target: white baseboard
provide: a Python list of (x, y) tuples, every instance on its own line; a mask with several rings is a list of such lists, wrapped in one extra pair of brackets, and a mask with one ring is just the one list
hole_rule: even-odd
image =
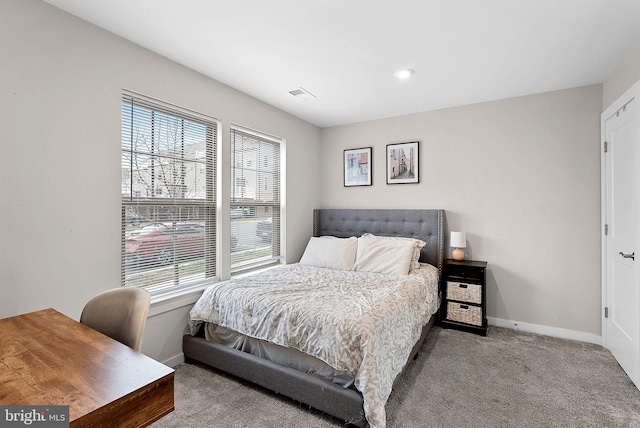
[(602, 337), (599, 335), (578, 331), (521, 322), (488, 317), (487, 320), (489, 325), (517, 330), (525, 332), (534, 333), (548, 336), (584, 342), (593, 344), (602, 345)]
[(176, 367), (176, 366), (185, 362), (184, 354), (180, 352), (180, 354), (174, 356), (166, 360), (162, 361), (162, 363), (170, 367)]

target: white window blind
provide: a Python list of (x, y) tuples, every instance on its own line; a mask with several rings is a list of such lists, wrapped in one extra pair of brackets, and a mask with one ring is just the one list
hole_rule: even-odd
[(231, 133), (231, 257), (231, 273), (280, 261), (281, 199), (280, 162), (281, 142), (276, 139), (267, 138), (248, 131), (232, 128)]
[(136, 94), (123, 93), (122, 105), (122, 286), (143, 287), (151, 292), (191, 285), (203, 279), (216, 276), (216, 185), (215, 180), (217, 125), (215, 119)]

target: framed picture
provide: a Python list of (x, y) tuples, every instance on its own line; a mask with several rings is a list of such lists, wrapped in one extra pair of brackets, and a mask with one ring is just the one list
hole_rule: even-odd
[(344, 150), (344, 187), (355, 186), (367, 186), (372, 185), (372, 177), (371, 173), (372, 159), (372, 148), (370, 147), (364, 148)]
[(396, 184), (419, 183), (419, 142), (409, 142), (407, 143), (387, 144), (387, 184)]

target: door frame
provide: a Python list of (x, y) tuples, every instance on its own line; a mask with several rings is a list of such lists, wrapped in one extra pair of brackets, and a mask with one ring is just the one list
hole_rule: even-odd
[[(635, 102), (640, 102), (640, 80), (633, 85), (608, 107), (601, 113), (601, 142), (600, 146), (601, 154), (601, 270), (602, 292), (601, 299), (602, 303), (601, 308), (601, 318), (602, 346), (608, 349), (607, 320), (605, 316), (605, 309), (609, 304), (608, 299), (607, 245), (605, 229), (607, 222), (607, 180), (606, 157), (605, 147), (606, 135), (606, 121), (626, 106), (628, 102), (635, 98)], [(640, 242), (637, 242), (635, 247), (640, 248)]]

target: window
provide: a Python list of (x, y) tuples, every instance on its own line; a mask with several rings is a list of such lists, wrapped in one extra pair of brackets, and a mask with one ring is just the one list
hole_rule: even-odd
[(249, 131), (231, 128), (231, 183), (235, 184), (231, 189), (231, 273), (250, 268), (279, 262), (281, 254), (280, 246), (281, 206), (280, 155), (282, 142), (275, 138), (268, 138)]
[(122, 286), (143, 287), (151, 292), (190, 285), (198, 281), (216, 276), (216, 184), (215, 179), (217, 124), (214, 119), (149, 98), (124, 92), (122, 105)]

